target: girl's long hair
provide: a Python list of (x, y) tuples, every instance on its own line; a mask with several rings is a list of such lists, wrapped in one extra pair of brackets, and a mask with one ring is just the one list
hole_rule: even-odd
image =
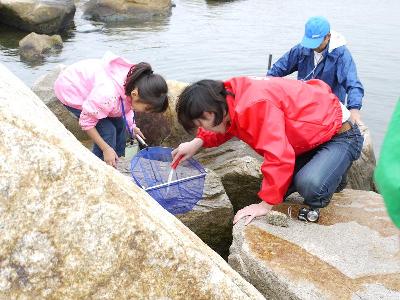
[(164, 112), (168, 107), (168, 88), (167, 84), (165, 80), (162, 76), (158, 74), (154, 74), (151, 65), (145, 62), (141, 62), (131, 67), (128, 73), (124, 84), (125, 92), (125, 96), (130, 96), (132, 91), (137, 88), (139, 97), (142, 102), (150, 105), (151, 112)]

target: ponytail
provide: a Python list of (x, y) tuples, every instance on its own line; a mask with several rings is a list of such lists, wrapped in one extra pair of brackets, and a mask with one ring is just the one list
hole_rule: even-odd
[(163, 112), (167, 109), (168, 105), (168, 87), (165, 80), (162, 76), (158, 74), (154, 74), (150, 64), (145, 62), (141, 62), (131, 67), (128, 73), (124, 84), (125, 92), (125, 96), (130, 96), (133, 90), (137, 88), (140, 100), (144, 103), (149, 104), (152, 112)]

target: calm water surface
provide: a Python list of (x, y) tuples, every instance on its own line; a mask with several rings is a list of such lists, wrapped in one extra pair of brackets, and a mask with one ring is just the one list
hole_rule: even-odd
[(398, 72), (400, 68), (399, 14), (400, 8), (400, 0), (363, 0), (344, 1), (306, 0), (302, 1), (292, 0), (279, 1), (261, 0), (243, 0), (219, 2), (200, 0), (173, 0), (176, 4), (170, 16), (156, 19), (143, 23), (121, 23), (110, 25), (83, 20), (79, 8), (75, 17), (75, 28), (64, 36), (64, 47), (61, 52), (49, 57), (42, 63), (34, 65), (20, 61), (18, 50), (18, 41), (27, 34), (0, 25), (0, 61), (4, 64), (28, 85), (32, 86), (36, 79), (55, 67), (58, 63), (71, 64), (77, 60), (102, 56), (105, 51), (109, 50), (126, 57), (134, 62), (147, 61), (151, 63), (156, 71), (163, 74), (166, 78), (189, 82), (204, 78), (223, 79), (240, 75), (265, 75), (268, 54), (272, 53), (274, 61), (302, 38), (304, 23), (311, 15), (325, 15), (330, 21), (333, 29), (344, 34), (357, 65), (359, 76), (365, 88), (364, 106), (362, 110), (362, 117), (372, 132), (375, 149), (378, 153), (391, 113), (400, 94), (400, 82)]

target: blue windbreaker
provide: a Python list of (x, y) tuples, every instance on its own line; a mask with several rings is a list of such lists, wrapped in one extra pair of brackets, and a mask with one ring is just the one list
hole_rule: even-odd
[(282, 77), (298, 71), (298, 79), (303, 80), (307, 80), (315, 78), (320, 79), (327, 83), (331, 88), (333, 92), (340, 100), (345, 105), (347, 93), (347, 109), (360, 109), (362, 105), (362, 98), (364, 94), (364, 89), (358, 77), (355, 64), (349, 51), (345, 45), (346, 43), (342, 35), (331, 30), (331, 38), (328, 47), (322, 53), (324, 58), (317, 66), (314, 71), (314, 53), (312, 49), (305, 48), (298, 44), (291, 49), (273, 65), (273, 67), (268, 71), (267, 76)]

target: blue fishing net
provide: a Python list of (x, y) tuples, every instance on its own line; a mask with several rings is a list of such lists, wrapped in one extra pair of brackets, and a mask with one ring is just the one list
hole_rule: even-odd
[(170, 165), (172, 160), (171, 148), (159, 147), (149, 147), (151, 148), (140, 150), (131, 162), (131, 174), (136, 183), (155, 199), (158, 203), (171, 213), (175, 215), (184, 213), (190, 211), (194, 206), (203, 196), (204, 183), (206, 172), (199, 162), (193, 159), (186, 160), (178, 165), (173, 174), (172, 180), (169, 185), (167, 184), (169, 175), (171, 169)]

